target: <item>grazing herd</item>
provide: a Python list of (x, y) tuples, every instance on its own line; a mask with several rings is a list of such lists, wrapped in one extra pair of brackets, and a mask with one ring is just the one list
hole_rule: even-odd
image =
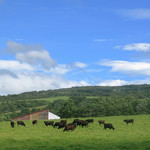
[[(68, 131), (72, 130), (70, 131), (76, 130), (74, 129), (78, 126), (82, 126), (82, 128), (84, 127), (88, 127), (88, 126), (91, 122), (93, 125), (94, 119), (81, 120), (79, 119), (74, 119), (73, 122), (67, 124), (67, 120), (62, 120), (59, 122), (55, 122), (54, 124), (54, 121), (44, 121), (45, 126), (51, 126), (58, 129), (63, 129), (61, 128), (65, 129), (62, 131), (66, 132), (64, 131)], [(115, 129), (111, 123), (106, 123), (105, 120), (98, 120), (99, 125), (101, 126), (103, 123), (105, 131), (107, 128), (110, 129), (115, 130)], [(127, 119), (123, 121), (128, 125), (128, 123), (132, 123), (132, 124), (134, 123), (134, 119)], [(17, 121), (17, 125), (25, 126), (25, 123), (22, 121)], [(15, 122), (13, 121), (11, 121), (10, 124), (13, 129), (15, 126)], [(36, 123), (36, 126), (38, 121), (37, 120), (33, 120), (32, 123), (34, 126)]]

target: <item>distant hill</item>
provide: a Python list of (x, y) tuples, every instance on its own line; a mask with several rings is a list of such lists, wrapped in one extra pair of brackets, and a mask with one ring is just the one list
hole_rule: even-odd
[(4, 96), (0, 96), (0, 101), (7, 100), (18, 100), (35, 99), (46, 98), (60, 96), (68, 96), (68, 97), (73, 95), (88, 96), (103, 96), (120, 95), (127, 95), (129, 94), (139, 96), (149, 97), (150, 95), (150, 85), (146, 84), (142, 84), (144, 85), (133, 85), (115, 86), (92, 86), (76, 87), (60, 89), (55, 90), (39, 91), (40, 92), (34, 91), (30, 92), (26, 92), (19, 94), (10, 95)]
[(65, 118), (72, 117), (86, 117), (93, 116), (91, 117), (102, 116), (123, 115), (146, 114), (150, 114), (150, 85), (144, 84), (142, 85), (137, 85), (111, 86), (96, 86), (76, 87), (60, 89), (55, 90), (39, 91), (40, 92), (35, 91), (18, 94), (4, 96), (0, 96), (0, 121), (7, 120), (11, 120), (9, 119), (33, 112), (45, 108), (49, 108), (51, 112), (52, 112), (60, 116)]

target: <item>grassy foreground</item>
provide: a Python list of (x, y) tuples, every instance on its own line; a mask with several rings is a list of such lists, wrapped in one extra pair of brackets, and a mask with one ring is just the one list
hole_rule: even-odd
[[(122, 116), (104, 117), (100, 117), (94, 118), (94, 123), (90, 124), (88, 128), (77, 127), (75, 131), (71, 132), (63, 132), (63, 129), (55, 129), (52, 127), (46, 127), (43, 122), (44, 121), (39, 121), (37, 126), (33, 126), (31, 121), (25, 121), (26, 127), (19, 126), (15, 126), (15, 128), (11, 128), (9, 122), (0, 122), (0, 150), (150, 150), (150, 115), (140, 115), (138, 116)], [(97, 121), (103, 118), (105, 121), (114, 125), (115, 129), (114, 131), (109, 129), (105, 130), (103, 129), (103, 125), (100, 127)], [(134, 125), (130, 124), (128, 126), (122, 121), (125, 119), (129, 119), (133, 118), (135, 121)], [(74, 119), (68, 119), (68, 123), (72, 121)], [(86, 119), (85, 117), (81, 119)]]

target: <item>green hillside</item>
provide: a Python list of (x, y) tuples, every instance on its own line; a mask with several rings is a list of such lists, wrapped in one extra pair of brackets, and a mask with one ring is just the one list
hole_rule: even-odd
[(80, 117), (91, 117), (121, 115), (127, 115), (146, 114), (150, 114), (150, 85), (143, 84), (145, 85), (131, 85), (110, 87), (94, 86), (80, 87), (76, 87), (65, 89), (42, 91), (37, 92), (37, 91), (21, 93), (22, 94), (14, 95), (0, 96), (0, 121), (9, 120), (16, 117), (34, 112), (45, 108), (49, 108), (51, 112), (55, 113), (63, 118)]
[(130, 95), (140, 97), (150, 97), (150, 85), (145, 84), (143, 85), (134, 85), (116, 86), (112, 87), (108, 86), (94, 86), (78, 87), (68, 88), (53, 90), (42, 91), (36, 92), (38, 91), (27, 92), (15, 95), (0, 96), (0, 102), (4, 100), (19, 100), (36, 99), (47, 98), (59, 96), (69, 96), (69, 97), (73, 95), (88, 96), (104, 96), (121, 95), (121, 96)]

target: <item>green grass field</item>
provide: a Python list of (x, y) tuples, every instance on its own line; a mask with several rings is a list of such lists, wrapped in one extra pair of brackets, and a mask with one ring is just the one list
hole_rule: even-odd
[[(68, 100), (69, 98), (69, 96), (57, 96), (53, 97), (46, 98), (34, 99), (30, 99), (33, 100), (41, 100), (44, 101), (42, 100), (46, 101), (51, 102), (51, 103), (55, 101), (56, 100)], [(88, 99), (93, 98), (98, 98), (98, 96), (87, 96), (87, 98), (90, 98)]]
[[(57, 96), (55, 97), (46, 98), (34, 99), (35, 100), (42, 100), (50, 102), (52, 102), (56, 100), (68, 100), (69, 97), (67, 96)], [(31, 98), (31, 100), (32, 100), (32, 99)]]
[[(100, 117), (94, 118), (94, 123), (89, 125), (87, 128), (77, 127), (75, 131), (63, 132), (63, 129), (58, 129), (51, 127), (46, 127), (42, 121), (38, 121), (38, 125), (33, 126), (31, 121), (25, 121), (26, 127), (19, 126), (15, 126), (15, 128), (11, 128), (9, 122), (0, 122), (0, 150), (150, 150), (150, 115), (137, 115), (135, 116), (122, 116), (104, 117)], [(114, 125), (115, 129), (114, 131), (109, 129), (105, 130), (103, 129), (103, 125), (99, 126), (98, 120), (104, 119), (105, 121)], [(127, 125), (122, 121), (125, 119), (129, 119), (132, 118), (136, 121), (132, 124)], [(74, 119), (67, 119), (68, 123), (72, 122)], [(81, 119), (86, 119), (85, 117)]]

